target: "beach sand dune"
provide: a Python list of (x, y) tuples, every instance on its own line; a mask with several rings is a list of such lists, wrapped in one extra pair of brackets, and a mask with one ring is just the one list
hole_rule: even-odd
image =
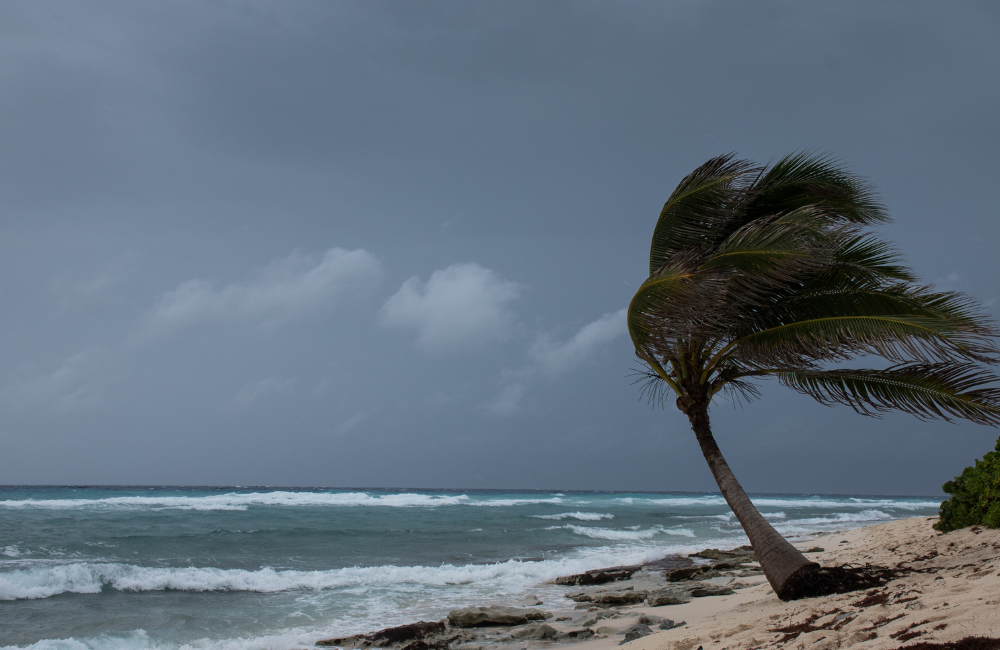
[[(828, 650), (836, 648), (894, 649), (924, 643), (952, 643), (968, 637), (1000, 638), (1000, 530), (970, 528), (943, 535), (931, 529), (936, 517), (901, 520), (808, 539), (797, 544), (801, 548), (823, 547), (824, 552), (809, 554), (825, 565), (869, 564), (901, 569), (901, 575), (877, 589), (790, 602), (779, 601), (766, 583), (739, 589), (732, 595), (698, 598), (687, 604), (633, 610), (686, 621), (686, 626), (657, 632), (625, 644), (628, 650), (746, 650), (777, 648)], [(580, 650), (607, 650), (621, 643), (622, 638), (612, 636), (575, 645)]]

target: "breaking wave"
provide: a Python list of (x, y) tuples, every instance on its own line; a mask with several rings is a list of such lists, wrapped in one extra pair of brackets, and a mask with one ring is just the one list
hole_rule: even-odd
[(570, 518), (582, 521), (599, 521), (605, 519), (613, 519), (615, 515), (611, 514), (584, 512), (571, 512), (548, 515), (531, 515), (531, 517), (546, 520), (561, 520)]
[(803, 519), (798, 519), (788, 523), (799, 525), (817, 525), (882, 521), (887, 521), (897, 518), (890, 514), (879, 510), (866, 510), (856, 513), (835, 513), (825, 517), (819, 517)]
[[(269, 492), (236, 492), (198, 496), (156, 495), (119, 496), (93, 499), (28, 499), (0, 501), (0, 507), (9, 509), (150, 508), (188, 510), (244, 510), (252, 506), (268, 506), (397, 507), (401, 508), (453, 506), (500, 507), (552, 504), (584, 505), (602, 499), (589, 495), (557, 495), (542, 497), (471, 497), (465, 494), (382, 493), (354, 492), (306, 492), (277, 490)], [(842, 498), (818, 497), (755, 497), (751, 499), (757, 507), (847, 509), (895, 509), (909, 511), (937, 507), (939, 502), (907, 499), (846, 497)], [(609, 504), (682, 508), (725, 506), (725, 501), (720, 495), (686, 496), (618, 497), (607, 499)], [(550, 515), (535, 515), (544, 519), (575, 518), (585, 521), (595, 521), (590, 516), (610, 517), (610, 515), (577, 511)]]
[(550, 527), (548, 530), (567, 529), (577, 534), (595, 539), (614, 541), (634, 541), (651, 539), (660, 535), (671, 535), (695, 538), (694, 532), (689, 529), (676, 527), (668, 528), (661, 526), (655, 526), (648, 529), (642, 530), (637, 527), (626, 529), (615, 529), (596, 527), (587, 527), (568, 524), (567, 525)]
[[(373, 495), (361, 492), (336, 493), (275, 491), (266, 493), (229, 493), (220, 495), (200, 496), (128, 496), (97, 499), (36, 499), (0, 501), (0, 507), (23, 508), (70, 509), (92, 507), (123, 507), (179, 509), (184, 510), (245, 510), (250, 506), (332, 506), (433, 507), (472, 504), (472, 500), (466, 495), (429, 495), (416, 493), (378, 494)], [(512, 502), (495, 505), (519, 505), (511, 500), (506, 500)]]
[[(841, 498), (819, 497), (751, 497), (751, 501), (756, 507), (799, 508), (822, 508), (827, 509), (850, 508), (887, 508), (911, 511), (938, 507), (941, 502), (909, 499), (845, 497)], [(617, 499), (618, 502), (627, 505), (653, 505), (679, 507), (702, 506), (724, 506), (727, 502), (719, 495), (708, 495), (700, 497), (678, 497), (648, 498), (626, 497)]]
[[(98, 593), (105, 589), (138, 592), (172, 590), (196, 592), (220, 591), (275, 592), (301, 590), (321, 590), (363, 587), (388, 588), (402, 585), (437, 586), (472, 584), (497, 592), (513, 593), (556, 577), (623, 563), (638, 563), (658, 559), (680, 548), (672, 546), (654, 547), (629, 547), (615, 546), (585, 549), (573, 557), (539, 561), (512, 560), (494, 564), (423, 566), (396, 566), (352, 567), (314, 571), (281, 570), (265, 567), (258, 570), (226, 569), (207, 567), (145, 567), (121, 563), (81, 562), (57, 565), (46, 565), (0, 572), (0, 600), (39, 599), (66, 593)], [(608, 535), (600, 539), (646, 539), (645, 531), (620, 531), (638, 536), (614, 536), (615, 531), (608, 531)], [(686, 535), (682, 532), (659, 531), (652, 532)], [(600, 531), (606, 529), (584, 529), (580, 530)]]
[(56, 639), (44, 639), (26, 646), (0, 645), (0, 650), (195, 650), (292, 650), (313, 644), (318, 637), (330, 635), (319, 635), (313, 631), (289, 631), (284, 634), (252, 637), (245, 637), (226, 639), (201, 639), (188, 643), (166, 643), (151, 638), (145, 630), (140, 629), (124, 634), (104, 634), (94, 637), (77, 639), (73, 637)]
[(559, 496), (545, 499), (494, 499), (479, 501), (472, 500), (462, 501), (463, 505), (473, 506), (496, 507), (506, 507), (524, 505), (549, 504), (559, 504), (564, 503), (564, 499)]

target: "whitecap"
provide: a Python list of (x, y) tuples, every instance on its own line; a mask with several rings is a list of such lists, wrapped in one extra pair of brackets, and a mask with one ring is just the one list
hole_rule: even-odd
[[(918, 499), (910, 499), (847, 497), (842, 498), (797, 496), (777, 497), (758, 496), (750, 498), (755, 507), (800, 508), (825, 508), (830, 509), (853, 508), (886, 508), (910, 511), (938, 507), (939, 503)], [(687, 495), (640, 498), (620, 498), (616, 500), (625, 505), (649, 505), (679, 507), (714, 506), (725, 506), (726, 502), (721, 495), (709, 495), (696, 497)]]
[(584, 512), (571, 512), (548, 515), (531, 515), (531, 517), (546, 520), (560, 520), (570, 518), (585, 521), (599, 521), (605, 519), (613, 519), (615, 515), (611, 514)]
[(465, 501), (463, 505), (476, 506), (509, 507), (523, 505), (550, 504), (559, 504), (563, 503), (563, 499), (559, 497), (544, 499), (493, 499), (480, 501), (476, 500)]
[(883, 511), (871, 509), (853, 513), (848, 512), (832, 513), (827, 516), (793, 520), (787, 522), (791, 525), (803, 526), (804, 525), (818, 525), (865, 522), (886, 521), (895, 519), (896, 517)]
[(472, 501), (467, 495), (432, 495), (413, 493), (371, 494), (360, 492), (304, 492), (275, 491), (264, 493), (232, 493), (204, 496), (131, 496), (96, 499), (36, 499), (0, 501), (0, 507), (19, 508), (71, 509), (92, 507), (117, 508), (159, 508), (189, 510), (245, 510), (250, 506), (331, 506), (432, 507), (468, 504)]
[(126, 634), (104, 634), (94, 637), (77, 639), (73, 637), (62, 639), (44, 639), (26, 646), (0, 646), (0, 650), (292, 650), (313, 644), (319, 636), (314, 632), (303, 629), (289, 631), (283, 634), (253, 637), (244, 637), (225, 639), (213, 639), (203, 638), (184, 643), (172, 643), (151, 639), (145, 630), (138, 629)]
[[(270, 567), (253, 570), (206, 567), (148, 567), (112, 562), (82, 562), (40, 565), (0, 572), (0, 600), (40, 599), (63, 593), (98, 593), (105, 589), (134, 592), (173, 590), (197, 592), (224, 591), (275, 592), (379, 587), (396, 589), (410, 585), (422, 588), (460, 584), (475, 584), (496, 593), (515, 593), (559, 576), (573, 574), (600, 567), (657, 559), (673, 551), (671, 547), (619, 547), (582, 548), (571, 556), (543, 561), (512, 560), (494, 564), (350, 567), (316, 571), (276, 570)], [(616, 537), (613, 532), (597, 539), (622, 540), (645, 539), (649, 531), (621, 531), (624, 535)], [(690, 531), (658, 528), (652, 533), (688, 536)], [(586, 531), (608, 530), (577, 527)]]
[(709, 495), (711, 496), (697, 497), (680, 496), (674, 497), (652, 498), (644, 498), (628, 499), (628, 504), (639, 504), (676, 507), (726, 505), (725, 500), (720, 496)]
[(587, 527), (569, 524), (565, 525), (549, 527), (548, 530), (561, 529), (567, 529), (577, 534), (591, 538), (613, 541), (635, 541), (652, 539), (662, 534), (689, 537), (695, 537), (693, 530), (678, 527), (666, 528), (662, 526), (656, 526), (643, 530), (638, 527), (623, 529), (615, 529), (599, 527)]
[(549, 498), (500, 498), (472, 499), (467, 495), (450, 495), (409, 493), (373, 494), (362, 492), (311, 492), (273, 491), (264, 493), (231, 493), (203, 496), (127, 496), (96, 499), (33, 499), (0, 501), (0, 507), (16, 509), (33, 508), (53, 509), (100, 508), (152, 508), (213, 511), (242, 511), (251, 506), (334, 506), (347, 507), (364, 506), (387, 507), (435, 507), (460, 505), (490, 507), (507, 507), (525, 505), (564, 503), (564, 499), (557, 496)]
[(880, 499), (874, 498), (870, 499), (855, 497), (839, 499), (824, 497), (790, 497), (784, 498), (760, 497), (762, 498), (750, 498), (756, 507), (801, 508), (825, 508), (830, 509), (855, 508), (886, 508), (910, 511), (928, 508), (935, 508), (939, 506), (939, 502), (935, 502), (919, 500), (895, 499), (888, 498)]

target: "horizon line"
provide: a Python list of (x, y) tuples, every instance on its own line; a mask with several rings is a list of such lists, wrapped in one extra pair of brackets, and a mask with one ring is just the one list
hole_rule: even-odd
[[(31, 488), (118, 489), (153, 489), (252, 490), (261, 489), (299, 491), (316, 490), (384, 491), (477, 492), (522, 493), (625, 494), (646, 494), (723, 495), (718, 491), (662, 490), (637, 490), (619, 489), (609, 490), (522, 488), (491, 488), (451, 487), (447, 488), (407, 486), (402, 487), (320, 486), (252, 485), (116, 484), (0, 484), (0, 489)], [(855, 498), (924, 498), (937, 500), (935, 495), (855, 493), (793, 492), (748, 492), (750, 496), (766, 496), (806, 497), (813, 496)]]

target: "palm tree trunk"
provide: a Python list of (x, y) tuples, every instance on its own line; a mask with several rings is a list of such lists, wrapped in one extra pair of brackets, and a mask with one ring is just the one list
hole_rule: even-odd
[(778, 597), (784, 601), (802, 597), (809, 575), (820, 566), (810, 561), (796, 549), (767, 522), (754, 506), (729, 467), (712, 435), (706, 406), (687, 409), (687, 414), (708, 465), (727, 503), (736, 516), (748, 537), (766, 577)]

